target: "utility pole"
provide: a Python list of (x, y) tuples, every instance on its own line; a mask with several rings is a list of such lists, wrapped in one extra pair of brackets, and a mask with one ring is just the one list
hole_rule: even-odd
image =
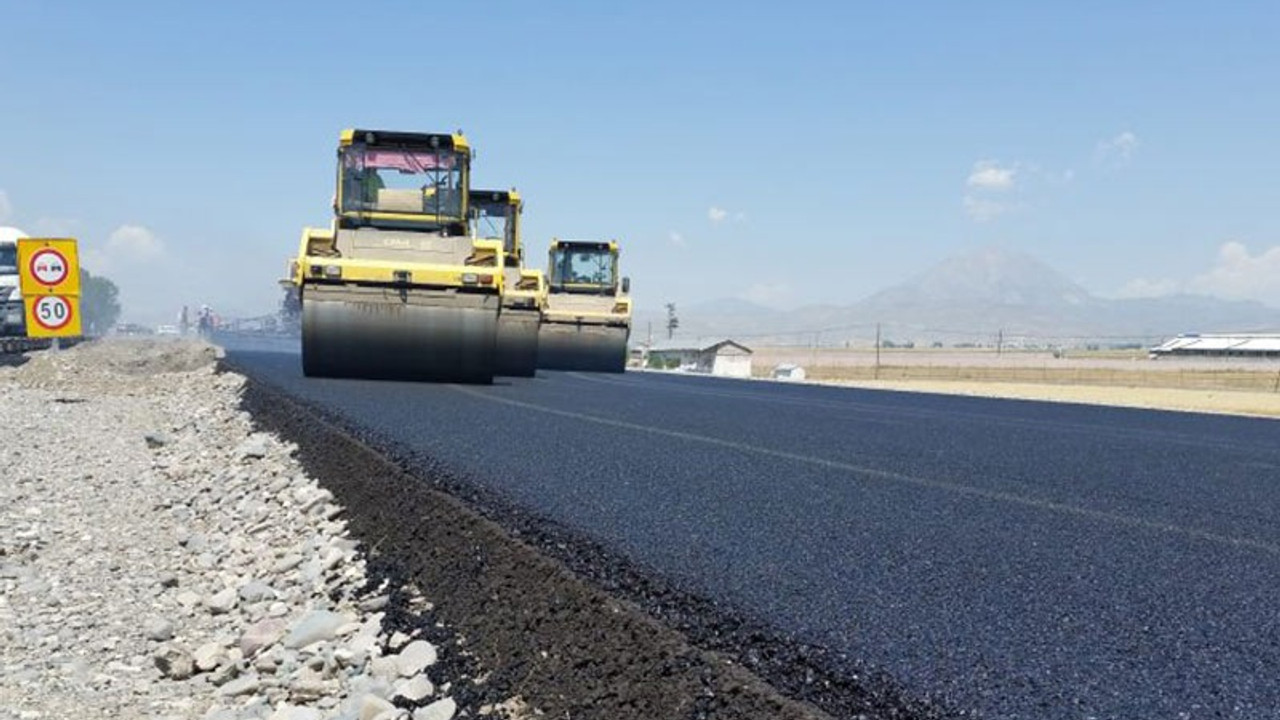
[(874, 379), (879, 379), (880, 364), (881, 334), (881, 325), (878, 321), (876, 325), (875, 356)]

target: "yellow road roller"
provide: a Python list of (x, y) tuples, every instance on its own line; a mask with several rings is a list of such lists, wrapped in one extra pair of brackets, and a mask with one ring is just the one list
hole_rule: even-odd
[(301, 306), (302, 367), (307, 376), (480, 383), (490, 383), (495, 373), (495, 346), (503, 280), (503, 241), (475, 238), (468, 230), (470, 148), (463, 135), (369, 130), (343, 130), (337, 152), (337, 188), (330, 228), (304, 228), (297, 257), (290, 264), (290, 278)]
[(472, 236), (502, 240), (504, 258), (501, 306), (497, 328), (496, 375), (532, 377), (536, 372), (539, 329), (542, 314), (547, 302), (547, 285), (544, 272), (539, 268), (525, 267), (520, 224), (523, 203), (518, 193), (513, 190), (471, 190)]
[(551, 243), (547, 276), (549, 292), (538, 339), (538, 368), (608, 372), (624, 372), (631, 325), (631, 305), (629, 279), (619, 276), (619, 249), (617, 241), (555, 240)]

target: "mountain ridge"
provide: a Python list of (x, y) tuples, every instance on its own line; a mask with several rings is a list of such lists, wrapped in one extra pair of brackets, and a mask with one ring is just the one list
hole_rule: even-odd
[[(1188, 332), (1255, 332), (1280, 329), (1280, 310), (1255, 301), (1241, 301), (1187, 294), (1156, 298), (1114, 299), (1096, 296), (1030, 254), (993, 247), (949, 257), (903, 281), (847, 305), (812, 305), (782, 311), (733, 297), (711, 300), (676, 309), (680, 324), (677, 336), (690, 338), (729, 336), (754, 340), (759, 344), (867, 344), (879, 333), (899, 341), (958, 343), (983, 342), (997, 335), (1025, 338), (1029, 344), (1068, 344), (1098, 340), (1154, 342), (1162, 338)], [(637, 311), (637, 328), (647, 321), (665, 329), (665, 311), (657, 314)]]

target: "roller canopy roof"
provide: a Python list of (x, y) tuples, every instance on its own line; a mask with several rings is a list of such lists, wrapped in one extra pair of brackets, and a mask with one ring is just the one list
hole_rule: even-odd
[(357, 129), (343, 131), (341, 137), (341, 145), (360, 144), (371, 146), (391, 146), (404, 147), (453, 149), (469, 151), (469, 145), (464, 137), (458, 133), (426, 133)]

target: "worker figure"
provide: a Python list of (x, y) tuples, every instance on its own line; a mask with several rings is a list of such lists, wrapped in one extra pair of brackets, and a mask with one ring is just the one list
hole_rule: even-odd
[(184, 305), (179, 314), (179, 323), (180, 333), (184, 336), (188, 334), (190, 328), (189, 313), (188, 306)]
[(378, 200), (378, 191), (384, 188), (385, 184), (375, 168), (366, 167), (360, 176), (361, 191), (364, 201), (369, 204), (376, 204)]
[(211, 334), (213, 323), (213, 317), (211, 309), (208, 305), (202, 305), (198, 317), (198, 331), (201, 337), (206, 337)]

